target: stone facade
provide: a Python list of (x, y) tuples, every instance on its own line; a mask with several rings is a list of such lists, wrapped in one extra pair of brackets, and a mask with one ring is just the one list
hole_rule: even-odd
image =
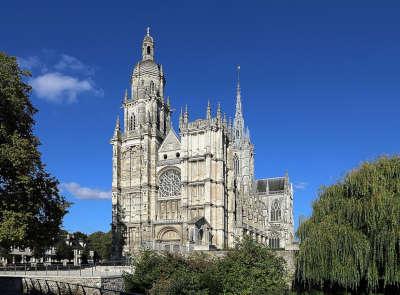
[(268, 244), (274, 248), (287, 248), (292, 244), (294, 236), (293, 223), (293, 189), (288, 176), (258, 180), (254, 176), (254, 147), (251, 142), (249, 132), (244, 123), (239, 75), (236, 93), (236, 111), (234, 121), (229, 123), (218, 105), (216, 116), (212, 114), (209, 102), (204, 117), (190, 122), (188, 109), (182, 110), (179, 119), (179, 134), (175, 132), (171, 124), (171, 107), (169, 98), (165, 99), (164, 90), (166, 83), (162, 65), (156, 63), (154, 59), (155, 43), (148, 30), (142, 45), (142, 59), (135, 65), (131, 78), (130, 92), (126, 91), (123, 100), (124, 124), (122, 131), (118, 118), (111, 142), (113, 149), (112, 205), (113, 227), (113, 249), (115, 255), (126, 254), (144, 247), (160, 250), (179, 251), (225, 249), (233, 246), (236, 239), (248, 234), (260, 242)]

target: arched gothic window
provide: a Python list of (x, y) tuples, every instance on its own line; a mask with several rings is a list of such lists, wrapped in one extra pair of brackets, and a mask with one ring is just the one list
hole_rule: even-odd
[(150, 83), (150, 89), (151, 93), (154, 93), (154, 88), (155, 90), (154, 83), (152, 80)]
[(281, 218), (281, 204), (279, 200), (275, 200), (272, 205), (271, 210), (271, 221), (279, 221)]
[(167, 198), (176, 197), (180, 196), (181, 192), (181, 178), (180, 171), (176, 169), (170, 169), (161, 174), (159, 178), (159, 197), (162, 198)]
[(151, 54), (151, 47), (149, 46), (147, 46), (147, 54)]

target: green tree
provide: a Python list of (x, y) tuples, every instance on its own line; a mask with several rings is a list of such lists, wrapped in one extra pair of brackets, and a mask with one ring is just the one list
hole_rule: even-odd
[(56, 245), (56, 259), (59, 261), (65, 259), (72, 260), (74, 255), (73, 252), (73, 247), (69, 245), (67, 245), (65, 241), (59, 241)]
[(218, 280), (222, 281), (224, 294), (279, 294), (283, 294), (288, 288), (288, 276), (284, 259), (275, 255), (269, 248), (256, 242), (249, 238), (244, 238), (241, 242), (237, 243), (235, 249), (228, 252), (227, 256), (223, 259), (218, 261)]
[(203, 254), (193, 254), (188, 257), (166, 253), (159, 253), (151, 251), (144, 251), (138, 256), (134, 257), (134, 273), (125, 275), (126, 286), (128, 290), (136, 292), (145, 292), (151, 294), (270, 294), (285, 294), (288, 288), (287, 281), (288, 277), (284, 260), (278, 257), (267, 247), (257, 243), (249, 238), (245, 238), (240, 242), (222, 258), (216, 258)]
[(111, 246), (112, 240), (112, 236), (111, 231), (106, 233), (99, 231), (89, 235), (87, 241), (88, 241), (87, 245), (87, 249), (95, 252), (95, 260), (99, 259), (104, 260), (106, 260), (110, 259), (112, 244)]
[(29, 72), (20, 69), (15, 58), (0, 52), (0, 247), (7, 250), (11, 246), (29, 246), (37, 252), (53, 243), (53, 237), (57, 235), (63, 217), (67, 211), (68, 204), (59, 193), (57, 180), (45, 171), (38, 148), (39, 144), (38, 138), (34, 136), (33, 131), (34, 121), (33, 116), (37, 111), (29, 100), (31, 89), (23, 80), (30, 75)]
[(392, 288), (397, 288), (397, 294), (400, 281), (400, 157), (383, 157), (373, 162), (366, 162), (358, 168), (351, 171), (338, 183), (321, 189), (318, 200), (314, 203), (312, 216), (298, 228), (298, 235), (301, 242), (297, 262), (297, 277), (300, 284), (306, 287), (315, 287), (323, 289), (338, 290), (346, 289), (355, 292), (359, 292), (377, 290), (386, 291)]
[(73, 233), (74, 239), (76, 243), (82, 242), (87, 243), (88, 239), (88, 236), (86, 234), (79, 231)]

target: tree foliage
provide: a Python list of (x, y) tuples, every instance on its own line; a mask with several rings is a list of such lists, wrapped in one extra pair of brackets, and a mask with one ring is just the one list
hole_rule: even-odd
[(356, 291), (386, 290), (400, 284), (400, 157), (383, 157), (373, 162), (366, 162), (356, 169), (350, 172), (338, 183), (322, 189), (319, 194), (319, 199), (313, 204), (313, 213), (310, 219), (303, 223), (298, 230), (298, 235), (301, 241), (297, 262), (297, 277), (300, 283), (309, 286), (317, 286), (327, 289), (344, 289)]
[(196, 254), (186, 257), (180, 255), (168, 253), (159, 253), (151, 251), (144, 251), (134, 259), (134, 274), (125, 276), (125, 280), (128, 290), (136, 292), (144, 292), (148, 294), (284, 294), (287, 290), (287, 274), (284, 260), (275, 256), (267, 247), (257, 243), (247, 237), (233, 249), (229, 251), (224, 258), (216, 258), (203, 254)]
[(58, 232), (63, 217), (67, 211), (68, 204), (59, 193), (57, 180), (45, 171), (38, 148), (39, 140), (33, 133), (34, 121), (33, 116), (37, 111), (30, 102), (29, 97), (32, 88), (22, 80), (30, 74), (20, 69), (15, 58), (0, 52), (0, 247), (7, 250), (11, 246), (28, 246), (38, 251), (52, 244), (52, 239)]
[(92, 233), (88, 236), (87, 241), (87, 249), (93, 251), (95, 256), (95, 260), (101, 259), (102, 260), (109, 260), (111, 255), (112, 241), (112, 235), (111, 231), (110, 231), (106, 233), (100, 231)]
[(73, 247), (69, 245), (64, 241), (59, 241), (56, 245), (56, 259), (59, 261), (66, 259), (70, 261), (71, 260), (73, 259), (74, 255), (73, 251), (74, 249)]

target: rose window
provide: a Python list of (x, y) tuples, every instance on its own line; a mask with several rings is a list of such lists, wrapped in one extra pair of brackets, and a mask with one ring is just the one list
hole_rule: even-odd
[(162, 198), (168, 198), (173, 197), (180, 196), (181, 192), (181, 182), (180, 173), (178, 170), (172, 169), (174, 170), (168, 170), (161, 175), (159, 179), (159, 197)]

